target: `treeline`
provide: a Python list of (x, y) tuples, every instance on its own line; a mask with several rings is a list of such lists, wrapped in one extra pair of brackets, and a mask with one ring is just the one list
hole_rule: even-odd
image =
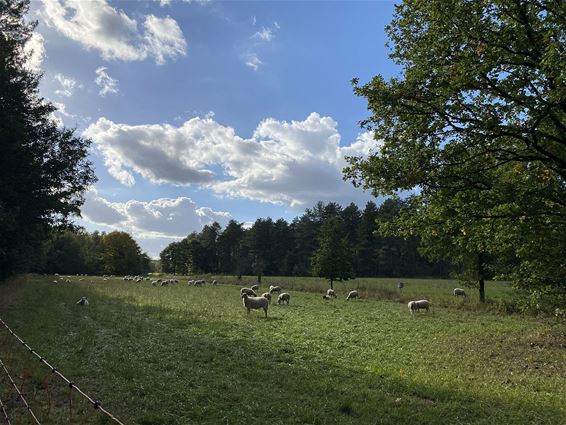
[(132, 275), (148, 273), (151, 269), (149, 256), (142, 252), (135, 240), (126, 232), (115, 231), (107, 233), (97, 231), (90, 233), (80, 230), (66, 230), (53, 233), (45, 243), (42, 251), (32, 271), (40, 273), (80, 274), (99, 275), (105, 274), (122, 275)]
[(353, 203), (344, 208), (333, 202), (326, 204), (319, 202), (313, 209), (306, 209), (305, 213), (289, 223), (283, 219), (259, 218), (249, 229), (232, 219), (224, 229), (217, 223), (205, 226), (199, 234), (195, 232), (180, 241), (169, 244), (160, 254), (162, 272), (181, 274), (212, 273), (240, 275), (256, 275), (260, 280), (262, 275), (287, 275), (304, 276), (313, 274), (312, 264), (313, 256), (321, 242), (321, 227), (331, 219), (337, 222), (336, 230), (346, 243), (354, 276), (446, 277), (450, 271), (449, 266), (442, 262), (429, 262), (418, 253), (419, 241), (415, 238), (406, 239), (391, 237), (381, 237), (376, 234), (378, 219), (387, 221), (396, 216), (403, 205), (402, 201), (389, 199), (379, 207), (370, 200), (362, 211)]

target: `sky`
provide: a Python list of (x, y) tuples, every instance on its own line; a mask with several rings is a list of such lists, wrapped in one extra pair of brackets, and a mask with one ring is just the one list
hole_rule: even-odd
[(185, 0), (181, 1), (32, 0), (29, 18), (39, 22), (28, 48), (33, 52), (29, 66), (42, 72), (41, 95), (58, 106), (53, 118), (93, 141), (90, 155), (98, 180), (87, 193), (78, 223), (90, 231), (129, 231), (145, 252), (155, 259), (166, 245), (216, 221), (223, 226), (231, 219), (250, 224), (259, 217), (291, 220), (320, 201), (363, 206), (372, 196), (341, 179), (346, 155), (364, 156), (380, 147), (358, 123), (368, 116), (366, 99), (355, 96), (350, 81), (355, 77), (365, 83), (378, 73), (389, 79), (400, 71), (389, 57), (385, 27), (393, 17), (394, 3), (383, 1), (282, 1), (264, 2)]

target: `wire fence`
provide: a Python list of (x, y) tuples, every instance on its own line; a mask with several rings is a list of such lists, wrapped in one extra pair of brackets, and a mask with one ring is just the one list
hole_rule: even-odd
[[(0, 329), (5, 329), (3, 342), (0, 346), (0, 355), (4, 354), (4, 359), (0, 358), (0, 423), (13, 424), (58, 424), (65, 423), (81, 425), (107, 423), (124, 424), (111, 413), (102, 406), (101, 402), (90, 396), (64, 375), (21, 338), (0, 318)], [(30, 361), (26, 361), (23, 351), (31, 354)], [(76, 399), (72, 398), (75, 393), (80, 396)], [(33, 357), (40, 361), (32, 361)]]

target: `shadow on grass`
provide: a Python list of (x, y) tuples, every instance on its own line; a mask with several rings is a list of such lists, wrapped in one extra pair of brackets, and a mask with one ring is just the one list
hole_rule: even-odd
[[(102, 294), (91, 287), (46, 287), (43, 293), (27, 294), (32, 297), (10, 314), (33, 342), (69, 376), (81, 376), (86, 388), (92, 388), (101, 399), (108, 401), (106, 407), (127, 423), (148, 425), (217, 424), (428, 424), (559, 423), (552, 420), (562, 418), (565, 412), (545, 403), (532, 404), (524, 400), (508, 400), (498, 394), (478, 394), (460, 389), (457, 382), (433, 386), (418, 384), (411, 379), (387, 372), (370, 372), (362, 365), (349, 365), (341, 359), (321, 356), (293, 343), (250, 334), (250, 330), (274, 323), (284, 326), (285, 318), (242, 313), (246, 323), (235, 322), (190, 311), (180, 314), (165, 307), (151, 305), (139, 306), (133, 297), (119, 299)], [(86, 295), (92, 304), (82, 309), (69, 302)], [(49, 297), (64, 301), (38, 308)], [(34, 323), (42, 324), (40, 333), (34, 333)], [(295, 310), (293, 306), (274, 306), (289, 311)]]

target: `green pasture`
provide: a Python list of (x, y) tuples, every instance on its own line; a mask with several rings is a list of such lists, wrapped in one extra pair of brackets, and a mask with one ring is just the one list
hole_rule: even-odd
[[(219, 286), (189, 287), (185, 283), (164, 287), (101, 278), (71, 279), (71, 283), (53, 283), (53, 277), (30, 276), (9, 302), (0, 303), (0, 315), (22, 338), (126, 424), (163, 425), (209, 424), (566, 424), (566, 328), (556, 320), (474, 309), (476, 294), (456, 301), (450, 294), (455, 282), (401, 279), (407, 284), (401, 295), (396, 286), (399, 279), (359, 279), (334, 285), (340, 296), (336, 301), (323, 301), (321, 294), (328, 284), (322, 280), (302, 278), (264, 278), (263, 289), (270, 284), (281, 284), (291, 295), (290, 306), (270, 305), (268, 320), (257, 310), (247, 315), (239, 297), (239, 287), (256, 279), (219, 278)], [(35, 385), (38, 410), (46, 403), (41, 394), (46, 377), (33, 358), (0, 329), (0, 358), (18, 375), (29, 374), (28, 389)], [(69, 423), (67, 390), (55, 391), (55, 380), (51, 380), (53, 406), (43, 424)], [(404, 300), (413, 298), (430, 298), (434, 305), (433, 312), (410, 315)], [(487, 297), (505, 300), (511, 290), (503, 283), (488, 283)], [(80, 407), (77, 398), (75, 417), (87, 417), (84, 423), (105, 423), (103, 419)], [(346, 290), (359, 288), (363, 299), (345, 302)], [(0, 398), (13, 406), (4, 380), (0, 378)], [(74, 303), (85, 295), (91, 304), (83, 308)]]

